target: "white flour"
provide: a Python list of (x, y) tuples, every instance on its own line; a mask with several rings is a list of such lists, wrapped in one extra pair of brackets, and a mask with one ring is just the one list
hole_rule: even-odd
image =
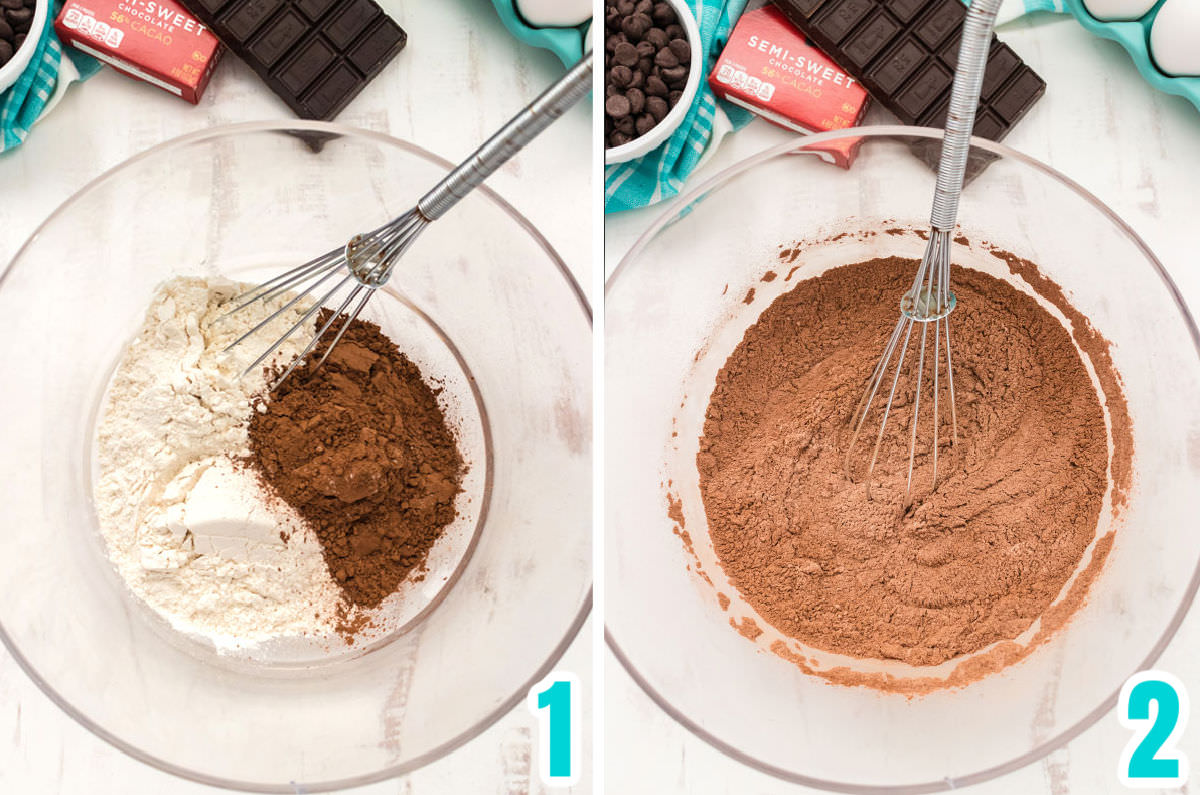
[[(256, 304), (214, 325), (213, 321), (227, 309), (219, 304), (245, 287), (225, 280), (176, 278), (163, 285), (156, 294), (138, 335), (125, 352), (110, 385), (97, 434), (95, 503), (110, 558), (133, 592), (180, 631), (204, 636), (221, 650), (241, 649), (276, 638), (332, 635), (341, 594), (326, 569), (317, 539), (281, 501), (267, 499), (253, 474), (234, 462), (247, 453), (251, 399), (267, 387), (261, 369), (240, 379), (239, 375), (268, 344), (299, 320), (303, 310), (294, 308), (226, 355), (221, 350), (285, 303)], [(295, 334), (277, 353), (279, 359), (294, 357), (312, 335)]]

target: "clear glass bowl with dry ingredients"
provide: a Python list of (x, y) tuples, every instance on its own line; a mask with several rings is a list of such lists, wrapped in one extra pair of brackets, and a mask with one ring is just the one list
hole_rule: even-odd
[[(1200, 335), (1168, 273), (1136, 233), (1101, 202), (1062, 174), (1002, 145), (979, 141), (972, 155), (994, 158), (963, 194), (953, 255), (958, 306), (951, 318), (962, 458), (944, 446), (937, 492), (928, 490), (929, 401), (924, 403), (914, 511), (901, 507), (912, 400), (899, 400), (890, 431), (904, 442), (885, 444), (871, 504), (841, 469), (847, 425), (886, 340), (925, 245), (934, 175), (909, 149), (916, 142), (937, 147), (939, 132), (898, 127), (874, 127), (810, 136), (746, 159), (691, 190), (657, 220), (609, 276), (606, 291), (607, 642), (628, 673), (669, 714), (722, 752), (781, 779), (842, 792), (935, 792), (990, 779), (1041, 758), (1090, 726), (1113, 707), (1123, 680), (1156, 661), (1184, 618), (1197, 590), (1200, 541), (1192, 530), (1200, 502), (1200, 464), (1191, 448), (1200, 424)], [(859, 157), (848, 171), (818, 160), (821, 144), (861, 137)], [(872, 443), (861, 444), (858, 472), (865, 470)]]
[[(457, 518), (398, 592), (373, 633), (348, 644), (331, 635), (222, 647), (218, 636), (182, 632), (131, 591), (108, 557), (93, 489), (97, 433), (107, 387), (158, 286), (179, 274), (255, 282), (308, 259), (404, 211), (452, 165), (420, 148), (385, 135), (321, 123), (250, 123), (204, 131), (157, 146), (94, 180), (54, 212), (18, 253), (0, 283), (0, 308), (20, 332), (7, 336), (0, 353), (15, 389), (4, 389), (0, 425), (8, 461), (0, 520), (0, 637), (30, 676), (69, 715), (128, 754), (172, 773), (209, 784), (267, 792), (324, 791), (363, 784), (416, 769), (474, 738), (519, 702), (563, 654), (590, 610), (590, 308), (565, 264), (530, 222), (491, 190), (480, 189), (426, 232), (386, 289), (376, 295), (364, 313), (419, 369), (445, 415), (467, 469), (456, 502)], [(155, 318), (167, 323), (181, 298), (156, 303)], [(237, 609), (254, 610), (252, 582)], [(132, 406), (140, 397), (126, 385), (121, 399)], [(174, 576), (153, 566), (147, 578)]]

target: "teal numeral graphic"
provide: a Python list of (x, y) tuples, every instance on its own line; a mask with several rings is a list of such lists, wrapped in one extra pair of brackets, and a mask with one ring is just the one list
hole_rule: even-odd
[(550, 787), (565, 787), (574, 783), (579, 779), (581, 738), (580, 727), (580, 685), (577, 677), (573, 673), (555, 672), (531, 688), (527, 698), (528, 708), (539, 720), (538, 765), (539, 775), (543, 783)]
[(1135, 732), (1123, 751), (1119, 764), (1118, 775), (1123, 785), (1132, 788), (1154, 788), (1183, 786), (1188, 780), (1189, 768), (1187, 756), (1175, 747), (1186, 725), (1189, 714), (1189, 702), (1185, 687), (1175, 676), (1161, 671), (1142, 671), (1127, 680), (1120, 693), (1118, 713), (1121, 724)]
[(571, 768), (570, 739), (571, 703), (570, 705), (571, 682), (560, 680), (554, 682), (550, 687), (538, 694), (538, 707), (549, 709), (549, 776), (553, 778), (565, 778), (570, 776)]

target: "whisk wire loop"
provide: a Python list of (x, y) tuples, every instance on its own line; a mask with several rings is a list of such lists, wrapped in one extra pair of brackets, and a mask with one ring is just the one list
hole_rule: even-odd
[(215, 322), (223, 321), (239, 311), (259, 301), (268, 301), (277, 296), (286, 292), (312, 275), (338, 266), (339, 250), (333, 250), (302, 265), (292, 269), (257, 286), (250, 290), (233, 297), (230, 301), (233, 306), (217, 318)]
[[(296, 294), (287, 302), (229, 344), (222, 352), (229, 352), (233, 348), (257, 333), (270, 324), (281, 315), (291, 309), (303, 300), (306, 295), (337, 274), (339, 270), (336, 265), (331, 265), (318, 272), (318, 278), (305, 290)], [(290, 331), (275, 342), (262, 358), (270, 355), (278, 346), (290, 336)]]
[[(925, 384), (924, 377), (929, 341), (932, 336), (934, 348), (932, 360), (932, 486), (937, 487), (943, 403), (941, 396), (943, 384), (940, 374), (942, 353), (945, 352), (953, 445), (957, 445), (957, 418), (954, 399), (949, 330), (949, 316), (957, 303), (950, 289), (950, 234), (934, 230), (930, 234), (924, 254), (911, 287), (902, 297), (900, 317), (872, 373), (866, 389), (851, 419), (852, 435), (845, 454), (844, 469), (848, 478), (855, 480), (852, 465), (854, 450), (884, 382), (890, 371), (891, 381), (864, 480), (868, 498), (888, 425), (894, 409), (911, 342), (916, 348), (913, 357), (916, 361), (911, 417), (909, 422), (908, 457), (904, 503), (907, 508), (912, 503), (913, 483), (919, 449), (917, 438)], [(920, 334), (912, 333), (918, 323)]]
[[(217, 322), (257, 302), (266, 301), (294, 290), (297, 295), (228, 346), (226, 351), (245, 341), (303, 300), (338, 273), (345, 272), (345, 276), (308, 308), (301, 318), (246, 369), (243, 376), (265, 363), (287, 339), (303, 328), (343, 288), (350, 284), (350, 293), (319, 327), (302, 352), (291, 361), (269, 389), (274, 390), (306, 361), (337, 321), (342, 324), (311, 371), (319, 370), (374, 293), (389, 280), (400, 258), (406, 253), (423, 230), (459, 202), (591, 90), (595, 59), (588, 52), (568, 73), (527, 106), (423, 196), (411, 210), (373, 230), (353, 237), (343, 248), (330, 251), (261, 284), (232, 300), (233, 306)], [(348, 316), (345, 311), (358, 299)], [(314, 282), (300, 289), (312, 277)]]
[(957, 303), (950, 286), (951, 248), (970, 145), (970, 141), (994, 25), (1001, 0), (971, 0), (963, 27), (930, 216), (931, 230), (910, 290), (900, 298), (901, 315), (851, 420), (853, 428), (843, 468), (852, 481), (852, 452), (896, 351), (898, 339), (903, 339), (871, 459), (866, 472), (866, 492), (870, 498), (871, 483), (896, 395), (914, 323), (921, 323), (909, 433), (905, 507), (911, 507), (927, 343), (932, 322), (934, 344), (932, 390), (933, 415), (932, 458), (932, 488), (937, 488), (942, 414), (940, 365), (943, 346), (946, 359), (946, 381), (950, 406), (951, 446), (957, 446), (958, 433), (949, 318)]

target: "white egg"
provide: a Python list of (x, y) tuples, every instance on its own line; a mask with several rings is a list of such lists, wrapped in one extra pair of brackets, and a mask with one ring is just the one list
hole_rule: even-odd
[(1153, 8), (1158, 0), (1084, 0), (1084, 5), (1092, 16), (1104, 21), (1134, 20), (1143, 16)]
[(1150, 35), (1150, 49), (1156, 66), (1165, 73), (1177, 76), (1200, 76), (1200, 0), (1166, 0), (1155, 18)]
[(532, 27), (574, 27), (590, 19), (592, 12), (592, 0), (515, 0), (516, 8), (525, 21)]

